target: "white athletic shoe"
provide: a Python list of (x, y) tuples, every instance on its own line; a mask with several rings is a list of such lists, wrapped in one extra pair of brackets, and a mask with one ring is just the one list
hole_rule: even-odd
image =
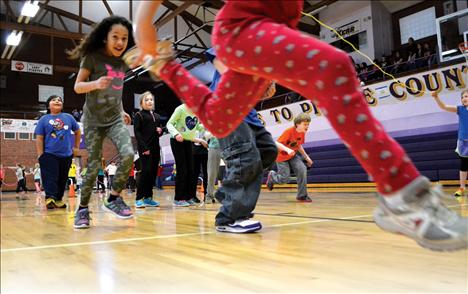
[(403, 200), (404, 204), (397, 208), (390, 208), (384, 197), (378, 195), (379, 205), (374, 212), (374, 222), (382, 229), (389, 232), (403, 234), (413, 239), (421, 246), (432, 250), (441, 251), (448, 251), (468, 248), (468, 219), (460, 216), (452, 210), (443, 205), (441, 199), (444, 195), (439, 187), (433, 188), (427, 178), (423, 177), (419, 177), (399, 192)]
[(242, 220), (238, 220), (231, 224), (224, 225), (220, 225), (216, 226), (216, 230), (220, 232), (237, 233), (251, 233), (260, 230), (262, 227), (261, 223), (258, 221), (250, 219), (240, 219)]

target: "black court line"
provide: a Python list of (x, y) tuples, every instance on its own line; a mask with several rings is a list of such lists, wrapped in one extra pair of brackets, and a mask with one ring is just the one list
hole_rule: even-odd
[[(374, 223), (374, 221), (363, 220), (345, 219), (328, 217), (308, 216), (298, 215), (291, 213), (293, 212), (277, 213), (264, 213), (254, 212), (255, 215), (272, 216), (280, 217), (299, 218), (307, 219), (328, 220), (340, 221), (351, 222), (372, 223)], [(208, 209), (195, 209), (193, 210), (208, 211), (216, 211), (218, 210)]]

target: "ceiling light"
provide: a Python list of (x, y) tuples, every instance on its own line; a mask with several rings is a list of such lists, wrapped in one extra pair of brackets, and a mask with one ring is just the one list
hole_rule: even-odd
[(26, 1), (21, 11), (21, 15), (33, 18), (37, 13), (39, 9), (38, 2), (39, 1), (34, 1), (34, 3), (31, 3), (30, 1)]
[(18, 32), (16, 32), (15, 30), (11, 32), (9, 36), (8, 36), (6, 41), (7, 45), (13, 46), (17, 46), (20, 43), (23, 32), (22, 31)]

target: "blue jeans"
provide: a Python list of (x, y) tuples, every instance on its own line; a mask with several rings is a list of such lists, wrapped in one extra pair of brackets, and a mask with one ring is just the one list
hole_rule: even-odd
[(277, 154), (277, 149), (274, 141), (269, 132), (263, 127), (255, 126), (242, 122), (237, 129), (228, 136), (219, 140), (221, 152), (221, 156), (226, 164), (226, 172), (223, 182), (223, 186), (216, 192), (215, 197), (222, 205), (217, 215), (215, 221), (216, 225), (224, 225), (235, 222), (237, 219), (249, 218), (253, 216), (252, 212), (255, 208), (260, 193), (263, 175), (263, 170), (269, 167), (275, 161)]

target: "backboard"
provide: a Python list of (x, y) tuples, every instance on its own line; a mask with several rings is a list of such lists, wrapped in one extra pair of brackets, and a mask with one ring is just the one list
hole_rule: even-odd
[(468, 9), (464, 9), (462, 10), (436, 19), (437, 38), (439, 57), (441, 62), (445, 62), (456, 59), (463, 59), (464, 57), (458, 47), (460, 43), (468, 41)]

